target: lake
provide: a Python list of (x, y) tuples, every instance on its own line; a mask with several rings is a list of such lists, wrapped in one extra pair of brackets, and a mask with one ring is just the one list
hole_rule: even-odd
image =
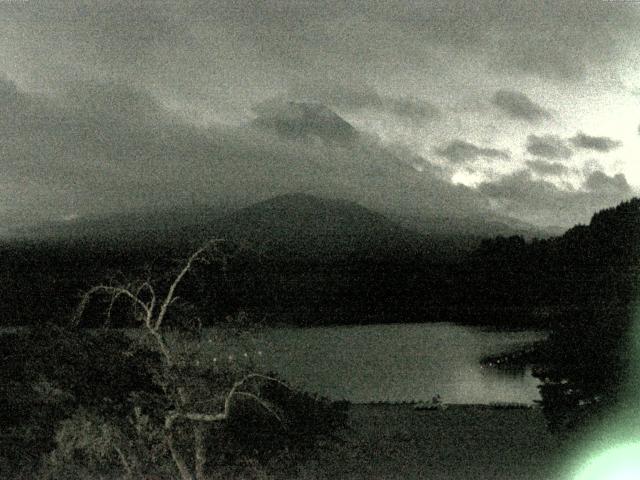
[(204, 342), (212, 345), (210, 349), (205, 348), (203, 361), (231, 361), (236, 361), (250, 357), (258, 367), (277, 372), (293, 385), (335, 400), (345, 399), (354, 402), (380, 402), (429, 401), (437, 392), (445, 403), (459, 403), (464, 404), (502, 402), (530, 403), (540, 398), (537, 387), (539, 383), (527, 369), (516, 374), (480, 366), (480, 359), (486, 355), (501, 353), (519, 346), (523, 346), (544, 338), (545, 333), (528, 331), (502, 332), (445, 323), (323, 327), (313, 328), (272, 328), (255, 335), (246, 347), (223, 353), (215, 346), (215, 334), (211, 329), (204, 333)]

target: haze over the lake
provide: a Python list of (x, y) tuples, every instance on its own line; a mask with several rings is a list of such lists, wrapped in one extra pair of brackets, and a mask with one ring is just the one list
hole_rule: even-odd
[(588, 220), (593, 212), (637, 194), (640, 183), (640, 3), (624, 1), (400, 1), (373, 2), (309, 1), (25, 1), (0, 2), (0, 111), (0, 220), (5, 227), (152, 208), (223, 202), (240, 207), (278, 194), (297, 191), (350, 199), (380, 211), (421, 217), (430, 215), (469, 216), (503, 215), (534, 224), (567, 226)]

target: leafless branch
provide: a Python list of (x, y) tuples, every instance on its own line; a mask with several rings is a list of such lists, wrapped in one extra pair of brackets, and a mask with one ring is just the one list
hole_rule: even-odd
[(141, 307), (145, 313), (147, 317), (151, 317), (152, 313), (148, 305), (128, 289), (124, 287), (119, 287), (104, 285), (99, 285), (93, 287), (84, 294), (75, 315), (75, 319), (76, 323), (79, 323), (86, 307), (93, 296), (102, 293), (111, 295), (111, 300), (108, 312), (110, 314), (113, 305), (119, 296), (126, 296), (132, 301), (134, 305)]
[(126, 458), (126, 457), (121, 449), (116, 445), (113, 446), (115, 447), (113, 447), (117, 454), (125, 470), (127, 479), (133, 479), (133, 470)]
[(236, 388), (240, 386), (249, 380), (256, 378), (270, 381), (271, 382), (277, 383), (286, 388), (290, 389), (288, 385), (282, 381), (274, 377), (258, 373), (251, 373), (246, 375), (240, 380), (233, 385), (237, 387)]
[(136, 292), (136, 297), (141, 299), (141, 295), (144, 290), (148, 291), (150, 295), (150, 299), (148, 303), (150, 312), (153, 313), (156, 303), (156, 296), (155, 291), (149, 280), (147, 280), (140, 285)]
[(236, 392), (236, 396), (244, 396), (250, 398), (254, 400), (266, 410), (270, 413), (281, 423), (284, 422), (280, 416), (270, 404), (256, 395), (248, 392)]
[(192, 267), (193, 263), (206, 251), (224, 240), (220, 239), (215, 239), (208, 242), (191, 255), (182, 269), (175, 278), (169, 288), (168, 292), (163, 301), (160, 307), (160, 311), (157, 316), (154, 323), (153, 328), (156, 331), (160, 329), (168, 308), (174, 301), (176, 289), (184, 277)]
[(282, 423), (281, 417), (263, 400), (256, 395), (249, 392), (237, 390), (248, 381), (255, 378), (267, 380), (275, 382), (289, 388), (286, 384), (276, 378), (256, 373), (246, 374), (242, 379), (235, 382), (225, 397), (223, 411), (215, 414), (211, 414), (196, 412), (184, 412), (174, 411), (169, 413), (165, 419), (165, 429), (171, 429), (175, 421), (180, 418), (194, 421), (207, 422), (217, 422), (227, 420), (230, 414), (232, 401), (235, 396), (243, 396), (254, 399), (262, 406), (276, 417)]

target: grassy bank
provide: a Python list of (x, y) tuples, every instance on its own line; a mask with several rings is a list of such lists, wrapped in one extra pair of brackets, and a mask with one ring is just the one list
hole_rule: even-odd
[(540, 409), (496, 409), (480, 406), (452, 406), (445, 410), (416, 411), (411, 405), (387, 405), (355, 404), (350, 409), (349, 431), (346, 435), (347, 443), (337, 452), (323, 452), (301, 471), (300, 478), (320, 478), (400, 480), (420, 479), (443, 480), (533, 480), (556, 479), (554, 472), (561, 458), (559, 443), (546, 429)]

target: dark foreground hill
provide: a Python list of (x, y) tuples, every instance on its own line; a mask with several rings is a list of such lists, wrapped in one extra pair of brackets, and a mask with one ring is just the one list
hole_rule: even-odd
[(45, 315), (64, 315), (77, 303), (79, 292), (117, 272), (118, 279), (147, 275), (143, 266), (152, 264), (157, 275), (176, 266), (176, 259), (184, 258), (209, 238), (225, 238), (235, 245), (229, 270), (222, 278), (216, 271), (200, 271), (197, 290), (182, 297), (207, 306), (207, 321), (215, 322), (217, 316), (246, 308), (274, 319), (304, 325), (314, 324), (445, 320), (512, 327), (529, 325), (546, 327), (565, 312), (591, 303), (624, 305), (630, 298), (640, 220), (640, 200), (634, 200), (595, 215), (590, 225), (573, 228), (558, 238), (527, 241), (521, 236), (499, 237), (485, 240), (471, 256), (454, 245), (406, 228), (382, 215), (348, 201), (291, 193), (235, 211), (203, 209), (167, 212), (147, 218), (132, 216), (102, 222), (78, 221), (47, 240), (7, 242), (0, 253), (4, 291), (0, 304), (5, 323), (30, 323)]
[[(145, 265), (154, 265), (155, 272), (175, 268), (175, 259), (184, 258), (208, 240), (219, 237), (232, 245), (232, 267), (223, 280), (213, 271), (199, 272), (198, 293), (186, 298), (207, 305), (211, 312), (230, 312), (235, 309), (267, 310), (271, 313), (301, 323), (336, 322), (339, 310), (341, 322), (364, 321), (355, 306), (367, 304), (370, 294), (376, 293), (380, 302), (408, 286), (409, 272), (426, 261), (458, 255), (456, 250), (398, 225), (384, 216), (352, 202), (291, 193), (231, 212), (204, 208), (167, 212), (146, 217), (131, 215), (100, 220), (82, 220), (57, 227), (37, 240), (8, 242), (1, 253), (5, 291), (2, 308), (8, 322), (29, 323), (42, 314), (69, 312), (81, 291), (117, 272), (121, 278), (140, 275)], [(216, 300), (210, 298), (216, 288)]]

